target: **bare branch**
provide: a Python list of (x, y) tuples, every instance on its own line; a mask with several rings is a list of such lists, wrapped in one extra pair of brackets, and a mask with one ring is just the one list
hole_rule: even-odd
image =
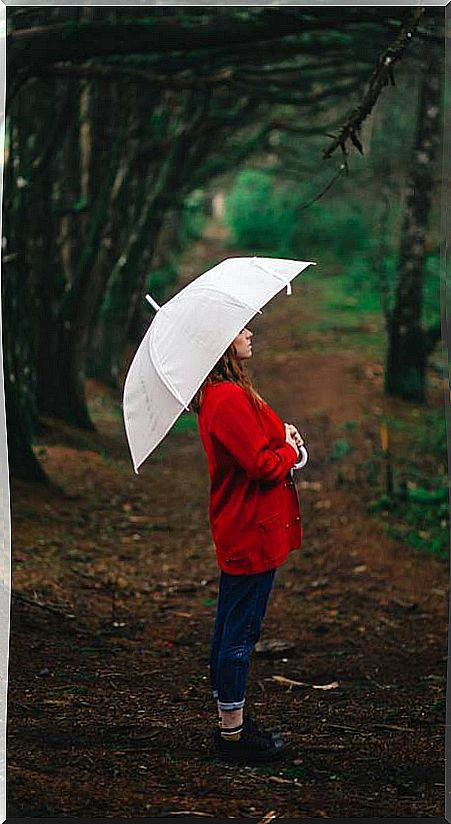
[(371, 112), (384, 86), (390, 83), (394, 86), (393, 66), (401, 57), (409, 44), (418, 25), (425, 12), (425, 7), (419, 7), (408, 14), (407, 18), (394, 42), (390, 44), (380, 58), (369, 81), (368, 88), (361, 103), (353, 111), (337, 137), (335, 137), (329, 147), (323, 151), (324, 158), (329, 158), (339, 146), (345, 156), (347, 153), (346, 145), (349, 140), (363, 153), (358, 134), (363, 122)]

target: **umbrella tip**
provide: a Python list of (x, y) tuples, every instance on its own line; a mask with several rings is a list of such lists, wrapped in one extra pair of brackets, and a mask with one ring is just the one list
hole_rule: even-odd
[(148, 294), (147, 295), (146, 293), (145, 298), (153, 307), (157, 312), (160, 308), (159, 304)]

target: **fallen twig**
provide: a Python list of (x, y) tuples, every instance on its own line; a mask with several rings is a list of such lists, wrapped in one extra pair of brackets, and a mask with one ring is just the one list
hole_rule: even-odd
[(66, 613), (62, 610), (54, 606), (28, 597), (20, 593), (13, 591), (11, 594), (13, 598), (34, 607), (37, 607), (44, 610), (56, 615), (60, 617), (64, 617), (68, 619), (74, 619), (76, 616), (73, 614)]
[(339, 751), (345, 749), (345, 745), (343, 744), (338, 745), (316, 744), (303, 744), (302, 741), (300, 745), (303, 751), (316, 751), (314, 750), (323, 751), (332, 751), (330, 752)]
[[(369, 721), (365, 721), (366, 726), (370, 726), (385, 729), (399, 731), (414, 732), (414, 729), (395, 725), (391, 725), (386, 723), (373, 722)], [(359, 729), (360, 728), (350, 725), (342, 725), (333, 723), (329, 723), (328, 726), (340, 729), (366, 734), (367, 731)]]
[(315, 689), (324, 690), (335, 689), (339, 687), (339, 682), (335, 681), (329, 684), (325, 685), (320, 685), (310, 684), (306, 682), (297, 681), (292, 679), (287, 678), (283, 676), (273, 675), (272, 677), (264, 680), (270, 680), (275, 681), (280, 684), (288, 686), (290, 692), (294, 686), (303, 686)]
[(327, 726), (334, 728), (348, 731), (352, 732), (356, 732), (360, 734), (363, 734), (362, 730), (361, 730), (357, 727), (351, 725), (339, 724), (328, 722)]
[(403, 731), (414, 732), (414, 729), (385, 723), (373, 723), (372, 725), (379, 728), (398, 731)]
[(211, 818), (211, 814), (198, 811), (194, 810), (180, 810), (178, 811), (171, 811), (167, 813), (166, 812), (166, 816), (187, 815), (193, 815)]
[(269, 824), (269, 822), (278, 817), (276, 812), (272, 810), (265, 814), (263, 818), (258, 821), (257, 824)]

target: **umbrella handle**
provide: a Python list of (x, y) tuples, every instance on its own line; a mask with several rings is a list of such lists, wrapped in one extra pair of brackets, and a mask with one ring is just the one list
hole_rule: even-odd
[(300, 447), (301, 460), (297, 463), (294, 465), (293, 469), (297, 470), (301, 469), (305, 466), (308, 461), (309, 457), (307, 451), (304, 446)]

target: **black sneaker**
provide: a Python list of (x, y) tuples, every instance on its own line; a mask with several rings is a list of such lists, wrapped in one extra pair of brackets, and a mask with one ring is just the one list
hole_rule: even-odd
[(251, 731), (257, 731), (264, 735), (274, 739), (282, 739), (282, 735), (280, 733), (265, 729), (259, 727), (257, 723), (253, 719), (253, 717), (248, 713), (243, 720), (243, 727)]
[(214, 732), (214, 744), (215, 754), (222, 759), (233, 762), (259, 763), (276, 760), (282, 756), (286, 749), (286, 744), (280, 735), (260, 728), (251, 718), (246, 717), (243, 722), (242, 732), (239, 741), (227, 741), (222, 737), (219, 727)]

